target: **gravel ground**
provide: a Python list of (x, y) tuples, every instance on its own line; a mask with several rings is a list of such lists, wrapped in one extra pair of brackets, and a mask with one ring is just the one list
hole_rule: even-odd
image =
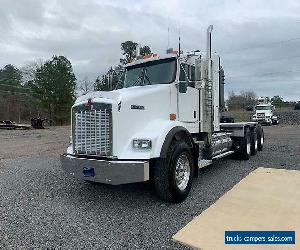
[[(99, 184), (91, 184), (66, 177), (61, 169), (58, 155), (52, 154), (59, 149), (45, 151), (41, 150), (35, 156), (30, 149), (27, 154), (16, 154), (0, 161), (0, 249), (136, 249), (184, 249), (184, 247), (172, 241), (171, 237), (191, 220), (207, 208), (249, 173), (258, 167), (267, 167), (293, 169), (300, 170), (300, 126), (273, 127), (265, 127), (266, 143), (264, 150), (253, 157), (248, 161), (239, 161), (228, 159), (219, 160), (211, 166), (201, 170), (199, 177), (195, 180), (192, 191), (187, 200), (180, 204), (173, 205), (164, 203), (158, 200), (151, 189), (150, 185), (146, 183), (117, 186), (110, 186)], [(46, 141), (47, 137), (40, 131), (42, 139)], [(26, 134), (29, 143), (30, 134)], [(1, 132), (0, 141), (4, 140)], [(17, 136), (12, 135), (16, 140)]]
[(0, 159), (10, 158), (14, 158), (20, 156), (24, 156), (42, 154), (47, 154), (58, 155), (64, 152), (67, 147), (69, 143), (70, 133), (69, 126), (62, 126), (60, 127), (52, 127), (45, 129), (33, 130), (0, 130), (0, 141), (4, 143), (0, 143)]
[(283, 124), (290, 125), (296, 125), (296, 124), (300, 125), (300, 110), (294, 110), (290, 111), (275, 111), (277, 112), (273, 113), (279, 117), (279, 122)]

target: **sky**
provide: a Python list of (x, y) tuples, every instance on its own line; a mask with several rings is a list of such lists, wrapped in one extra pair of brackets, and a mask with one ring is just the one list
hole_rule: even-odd
[(168, 45), (168, 26), (169, 28), (169, 46), (178, 48), (178, 35), (180, 29), (182, 50), (189, 51), (199, 49), (205, 52), (206, 40), (206, 29), (211, 23), (214, 27), (212, 41), (213, 50), (220, 55), (225, 72), (226, 90), (227, 95), (232, 91), (238, 93), (243, 90), (254, 90), (258, 96), (269, 96), (280, 95), (286, 100), (300, 100), (300, 0), (294, 0), (244, 0), (193, 0), (187, 1), (173, 0), (154, 0), (150, 1), (124, 0), (117, 1), (101, 0), (42, 0), (0, 0), (0, 67), (10, 63), (20, 68), (35, 61), (49, 59), (54, 55), (64, 55), (71, 61), (76, 76), (79, 80), (87, 77), (93, 82), (97, 76), (106, 72), (110, 66), (117, 65), (122, 54), (120, 44), (125, 41), (130, 40), (150, 46), (153, 52), (164, 53)]

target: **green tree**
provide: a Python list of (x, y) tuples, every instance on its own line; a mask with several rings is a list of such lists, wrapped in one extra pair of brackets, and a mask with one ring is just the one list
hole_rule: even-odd
[(22, 74), (20, 70), (14, 66), (10, 64), (7, 65), (3, 67), (5, 68), (0, 69), (0, 90), (3, 92), (17, 93), (22, 92), (22, 93), (30, 91), (28, 89), (24, 88), (21, 84)]
[(94, 86), (94, 90), (99, 91), (109, 91), (114, 90), (118, 88), (122, 88), (122, 86), (124, 78), (124, 70), (123, 66), (119, 65), (118, 66), (114, 68), (112, 67), (108, 70), (106, 74), (102, 75), (102, 77), (98, 76), (95, 81)]
[(36, 72), (35, 78), (32, 86), (34, 93), (35, 97), (39, 100), (39, 105), (44, 108), (48, 110), (49, 118), (53, 121), (62, 125), (64, 122), (69, 120), (70, 116), (70, 108), (74, 101), (75, 97), (76, 78), (73, 72), (72, 66), (70, 61), (66, 57), (62, 56), (53, 56), (51, 60), (45, 62)]
[[(123, 64), (124, 65), (133, 61), (136, 56), (136, 47), (138, 44), (138, 43), (131, 41), (126, 41), (122, 43), (121, 44), (121, 50), (124, 52), (122, 53), (125, 58), (121, 58), (120, 60), (121, 64)], [(147, 45), (140, 48), (140, 54), (142, 55), (151, 54), (151, 50), (149, 46), (148, 47)]]
[(138, 44), (132, 41), (126, 41), (122, 43), (121, 44), (121, 50), (123, 51), (122, 55), (126, 57), (125, 58), (121, 58), (120, 61), (123, 65), (124, 65), (132, 61), (136, 56), (136, 47)]
[(284, 102), (282, 97), (278, 95), (274, 96), (271, 98), (271, 102), (276, 108), (276, 106), (281, 107), (284, 105)]
[(150, 47), (146, 45), (146, 46), (141, 47), (140, 52), (141, 55), (145, 55), (150, 54), (152, 53)]
[(10, 64), (9, 64), (5, 66), (4, 67), (4, 68), (0, 70), (0, 82), (3, 84), (17, 86), (21, 86), (21, 83), (22, 75), (20, 70), (14, 66)]
[(94, 90), (97, 91), (108, 91), (110, 90), (108, 84), (108, 79), (106, 75), (102, 75), (102, 77), (98, 76), (95, 81), (94, 86)]
[[(110, 68), (104, 75), (100, 76), (97, 77), (94, 83), (94, 90), (97, 91), (109, 91), (123, 87), (124, 75), (124, 65), (130, 62), (135, 59), (136, 55), (136, 47), (138, 43), (131, 41), (126, 41), (122, 43), (121, 42), (121, 47), (122, 53), (124, 57), (120, 59), (121, 64), (116, 66), (117, 67), (110, 67)], [(151, 50), (149, 46), (146, 45), (140, 48), (140, 54), (142, 55), (151, 54)]]

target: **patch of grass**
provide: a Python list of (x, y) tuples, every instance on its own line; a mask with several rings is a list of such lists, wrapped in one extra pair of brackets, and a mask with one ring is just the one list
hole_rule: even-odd
[(251, 118), (254, 113), (255, 112), (240, 110), (233, 110), (235, 111), (230, 111), (229, 114), (234, 118), (235, 122), (244, 122), (251, 121)]

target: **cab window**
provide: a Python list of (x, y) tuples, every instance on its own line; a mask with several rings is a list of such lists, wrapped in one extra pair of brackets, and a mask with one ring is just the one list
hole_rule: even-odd
[(180, 66), (180, 70), (179, 81), (186, 81), (189, 87), (195, 87), (195, 66), (182, 63)]

